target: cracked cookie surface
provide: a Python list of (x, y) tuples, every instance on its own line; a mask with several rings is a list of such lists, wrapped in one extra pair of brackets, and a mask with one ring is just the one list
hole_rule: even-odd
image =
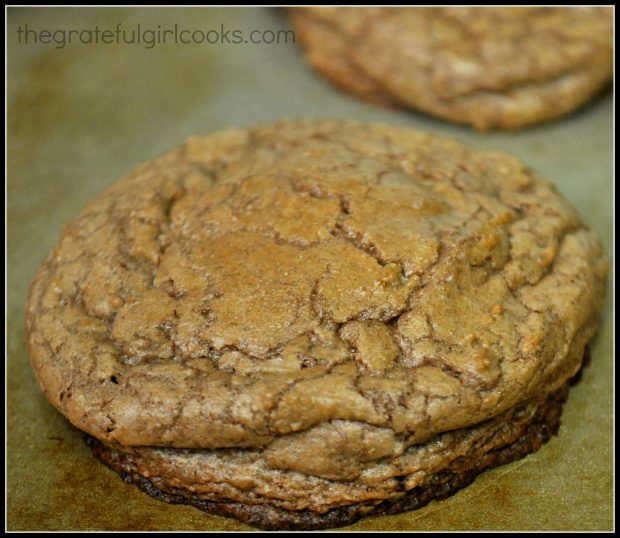
[(555, 118), (573, 111), (591, 98), (612, 80), (613, 26), (611, 9), (598, 7), (475, 7), (393, 8), (310, 7), (288, 9), (298, 37), (306, 51), (308, 61), (335, 84), (372, 102), (387, 105), (404, 105), (450, 120), (471, 125), (478, 129), (514, 129)]
[[(473, 151), (456, 142), (393, 126), (340, 121), (295, 120), (189, 139), (186, 144), (140, 167), (101, 193), (68, 227), (34, 278), (27, 306), (27, 331), (32, 364), (46, 396), (74, 425), (106, 443), (133, 446), (215, 449), (228, 447), (265, 449), (268, 467), (350, 481), (360, 464), (398, 456), (443, 432), (470, 427), (555, 392), (578, 370), (586, 343), (594, 333), (603, 298), (606, 267), (597, 238), (555, 188), (506, 154)], [(315, 460), (289, 457), (314, 446)], [(333, 451), (337, 444), (342, 454), (336, 466)]]

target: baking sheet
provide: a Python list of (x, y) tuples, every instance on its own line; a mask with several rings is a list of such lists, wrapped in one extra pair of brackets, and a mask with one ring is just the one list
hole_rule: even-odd
[[(28, 362), (24, 331), (24, 305), (29, 281), (65, 225), (92, 196), (133, 167), (182, 142), (188, 135), (289, 117), (338, 117), (394, 123), (450, 135), (477, 148), (510, 151), (555, 183), (597, 230), (610, 260), (612, 255), (612, 96), (609, 92), (569, 118), (520, 132), (482, 134), (419, 114), (376, 108), (339, 92), (310, 70), (295, 43), (265, 44), (163, 45), (159, 46), (71, 44), (66, 46), (18, 43), (18, 28), (39, 30), (112, 28), (151, 28), (226, 29), (278, 31), (289, 27), (283, 12), (272, 8), (8, 8), (8, 158), (7, 477), (7, 526), (9, 530), (242, 530), (251, 528), (232, 519), (208, 515), (189, 507), (168, 505), (147, 497), (92, 458), (79, 433), (42, 397)], [(592, 345), (592, 361), (566, 404), (559, 436), (529, 457), (481, 475), (474, 484), (450, 498), (410, 513), (365, 519), (342, 530), (608, 530), (613, 528), (613, 345), (611, 285), (600, 331)]]

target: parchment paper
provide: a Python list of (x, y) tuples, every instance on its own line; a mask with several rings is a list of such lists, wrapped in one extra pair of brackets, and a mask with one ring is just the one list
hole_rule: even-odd
[[(29, 364), (25, 345), (23, 308), (30, 279), (63, 228), (97, 192), (141, 162), (154, 157), (193, 134), (299, 116), (356, 118), (401, 124), (449, 135), (475, 147), (502, 150), (515, 154), (556, 184), (598, 231), (610, 260), (612, 253), (612, 97), (609, 92), (571, 117), (521, 132), (482, 134), (416, 113), (375, 108), (335, 90), (305, 64), (297, 44), (165, 45), (149, 49), (139, 45), (74, 45), (58, 48), (52, 45), (18, 43), (18, 27), (41, 30), (131, 27), (172, 27), (203, 29), (278, 30), (289, 26), (282, 12), (271, 8), (185, 9), (93, 8), (10, 8), (8, 26), (8, 253), (7, 456), (8, 530), (69, 530), (240, 530), (249, 528), (235, 520), (207, 515), (193, 508), (169, 505), (152, 499), (122, 481), (92, 457), (79, 432), (48, 404), (37, 386)], [(610, 530), (613, 525), (613, 362), (611, 285), (599, 335), (592, 344), (592, 361), (566, 404), (559, 436), (529, 457), (481, 475), (474, 484), (450, 498), (414, 512), (392, 516), (368, 518), (344, 530)]]

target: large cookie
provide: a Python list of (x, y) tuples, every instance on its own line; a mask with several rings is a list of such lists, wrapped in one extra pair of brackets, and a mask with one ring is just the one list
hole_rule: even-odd
[(603, 299), (606, 265), (596, 236), (552, 186), (506, 154), (473, 151), (453, 141), (402, 128), (357, 122), (297, 120), (199, 137), (142, 166), (101, 193), (67, 228), (33, 280), (27, 307), (27, 329), (32, 364), (47, 398), (76, 426), (98, 440), (91, 443), (101, 459), (155, 496), (233, 515), (267, 528), (315, 528), (349, 522), (366, 513), (409, 509), (450, 493), (488, 466), (500, 464), (537, 449), (557, 428), (565, 384), (579, 369), (586, 344), (594, 333)]
[(338, 86), (372, 102), (409, 106), (452, 121), (469, 124), (480, 130), (494, 129), (515, 129), (561, 116), (574, 110), (590, 99), (611, 81), (613, 53), (612, 8), (588, 7), (484, 7), (386, 8), (312, 7), (290, 9), (289, 13), (300, 42), (304, 45), (309, 62)]

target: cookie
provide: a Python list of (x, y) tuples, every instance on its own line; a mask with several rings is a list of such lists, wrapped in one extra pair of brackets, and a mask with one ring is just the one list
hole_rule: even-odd
[(612, 77), (613, 45), (612, 9), (599, 7), (479, 7), (387, 8), (310, 7), (289, 9), (290, 18), (310, 63), (336, 85), (371, 102), (406, 106), (455, 122), (468, 124), (479, 130), (500, 129), (512, 130), (563, 116), (578, 108), (608, 85)]
[(393, 126), (342, 121), (290, 120), (248, 129), (233, 129), (197, 138), (143, 165), (102, 192), (70, 224), (33, 279), (27, 305), (27, 334), (32, 365), (46, 397), (76, 426), (92, 437), (91, 446), (101, 460), (155, 497), (237, 517), (262, 528), (321, 528), (349, 523), (362, 515), (412, 509), (463, 487), (485, 468), (510, 461), (536, 449), (557, 430), (566, 383), (579, 370), (586, 345), (594, 334), (603, 299), (607, 268), (597, 237), (555, 188), (508, 154), (475, 151), (451, 140)]

